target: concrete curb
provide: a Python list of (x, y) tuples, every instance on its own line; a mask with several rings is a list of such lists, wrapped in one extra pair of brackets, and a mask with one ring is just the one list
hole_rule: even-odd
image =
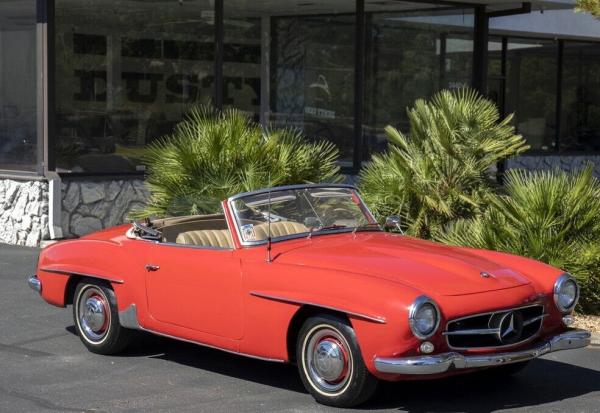
[(592, 333), (591, 338), (591, 345), (600, 347), (600, 333)]

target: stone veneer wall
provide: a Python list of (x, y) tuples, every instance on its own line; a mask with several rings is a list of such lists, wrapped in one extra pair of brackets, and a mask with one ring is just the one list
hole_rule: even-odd
[(600, 178), (600, 156), (579, 156), (557, 155), (555, 156), (523, 156), (514, 158), (507, 161), (507, 169), (543, 170), (548, 170), (561, 169), (569, 172), (578, 170), (584, 168), (587, 163), (594, 163), (594, 175)]
[(131, 210), (143, 207), (150, 194), (145, 185), (143, 180), (108, 180), (104, 181), (68, 180), (62, 180), (62, 217), (61, 221), (64, 237), (79, 236), (101, 229), (127, 222), (127, 216)]
[(20, 181), (8, 179), (0, 179), (0, 242), (33, 247), (39, 246), (41, 240), (49, 238), (49, 206), (48, 183), (44, 181)]

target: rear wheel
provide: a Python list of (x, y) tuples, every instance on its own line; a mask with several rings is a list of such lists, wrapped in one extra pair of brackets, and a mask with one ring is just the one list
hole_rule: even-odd
[(377, 388), (377, 379), (370, 374), (365, 365), (352, 327), (343, 319), (328, 315), (307, 318), (301, 329), (298, 338), (296, 349), (298, 367), (301, 378), (305, 387), (319, 403), (339, 407), (352, 407), (367, 401)]
[(92, 352), (105, 355), (117, 353), (124, 350), (132, 341), (135, 331), (123, 328), (119, 323), (117, 304), (114, 292), (110, 286), (99, 280), (84, 279), (76, 286), (73, 302), (73, 312), (74, 322), (79, 336), (84, 345)]

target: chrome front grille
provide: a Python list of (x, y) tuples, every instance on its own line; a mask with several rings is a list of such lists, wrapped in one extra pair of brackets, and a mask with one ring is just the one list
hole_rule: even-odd
[(519, 344), (532, 338), (539, 332), (545, 315), (543, 305), (536, 304), (528, 306), (473, 315), (453, 320), (447, 323), (447, 330), (443, 333), (447, 339), (449, 347), (456, 349), (467, 349), (494, 348)]

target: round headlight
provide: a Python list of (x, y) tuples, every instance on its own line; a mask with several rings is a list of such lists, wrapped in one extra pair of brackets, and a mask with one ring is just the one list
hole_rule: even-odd
[(439, 326), (440, 320), (439, 310), (436, 304), (428, 297), (424, 296), (420, 296), (412, 304), (409, 311), (409, 323), (411, 330), (415, 336), (421, 339), (426, 339), (430, 337), (435, 333)]
[(557, 307), (561, 312), (565, 313), (571, 311), (575, 306), (579, 297), (579, 288), (575, 280), (568, 274), (563, 274), (556, 280), (554, 287), (554, 300)]

